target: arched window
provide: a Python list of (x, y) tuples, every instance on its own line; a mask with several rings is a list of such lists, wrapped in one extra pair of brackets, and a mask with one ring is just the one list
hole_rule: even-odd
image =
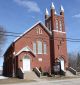
[(41, 41), (37, 41), (38, 45), (38, 54), (42, 54), (42, 42)]
[(60, 19), (59, 23), (60, 27), (60, 31), (62, 31), (62, 21)]
[(45, 41), (44, 44), (44, 54), (47, 54), (47, 45)]
[(33, 51), (35, 55), (36, 53), (36, 42), (33, 42)]

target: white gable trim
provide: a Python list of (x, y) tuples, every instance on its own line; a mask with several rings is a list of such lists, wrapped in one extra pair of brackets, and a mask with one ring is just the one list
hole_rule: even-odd
[(37, 25), (40, 24), (42, 25), (49, 34), (51, 34), (51, 33), (45, 25), (40, 21), (37, 22), (37, 23), (32, 26), (32, 27), (27, 30), (22, 34), (13, 41), (15, 42), (21, 37), (28, 32)]
[(15, 56), (19, 55), (21, 52), (25, 51), (29, 52), (29, 51), (33, 53), (35, 55), (31, 49), (27, 46), (23, 48), (18, 52), (17, 52)]

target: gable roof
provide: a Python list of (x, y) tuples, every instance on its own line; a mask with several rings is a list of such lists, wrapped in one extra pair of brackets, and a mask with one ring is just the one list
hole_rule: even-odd
[(40, 21), (37, 22), (37, 23), (32, 26), (32, 27), (27, 30), (14, 40), (14, 42), (15, 42), (28, 32), (33, 29), (33, 28), (39, 24), (51, 35), (52, 34), (50, 30)]
[(27, 46), (25, 47), (24, 47), (18, 52), (17, 53), (16, 55), (15, 53), (16, 56), (20, 54), (22, 52), (27, 51), (25, 52), (30, 52), (35, 56), (36, 56), (32, 50)]

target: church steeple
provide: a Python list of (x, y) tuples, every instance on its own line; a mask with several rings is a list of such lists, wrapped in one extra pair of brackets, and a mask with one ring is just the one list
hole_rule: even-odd
[[(53, 66), (55, 65), (56, 61), (59, 61), (59, 59), (62, 66), (61, 65), (61, 70), (65, 71), (65, 70), (68, 66), (67, 51), (66, 40), (63, 39), (66, 39), (65, 25), (64, 18), (64, 9), (62, 5), (61, 4), (60, 10), (60, 14), (58, 14), (56, 13), (55, 4), (54, 6), (53, 1), (50, 7), (50, 16), (47, 9), (46, 10), (46, 14), (45, 12), (46, 17), (45, 21), (45, 25), (47, 28), (45, 29), (47, 29), (51, 32), (50, 43), (50, 51), (51, 49), (50, 54), (51, 58), (50, 56), (51, 60), (51, 72), (54, 72)], [(58, 40), (54, 38), (57, 37), (58, 39)], [(64, 62), (61, 63), (62, 60)]]
[(52, 1), (51, 8), (51, 31), (54, 30), (54, 23), (55, 11), (55, 7)]

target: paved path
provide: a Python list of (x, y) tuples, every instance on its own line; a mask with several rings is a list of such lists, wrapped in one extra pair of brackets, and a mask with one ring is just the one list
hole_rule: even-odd
[[(36, 82), (23, 83), (13, 84), (9, 84), (12, 85), (80, 85), (80, 78), (76, 78), (74, 79), (67, 79), (61, 80), (57, 80), (45, 81), (47, 80), (43, 81), (43, 80)], [(8, 84), (2, 84), (3, 85), (10, 85)], [(0, 84), (0, 85), (1, 85), (1, 84)]]

